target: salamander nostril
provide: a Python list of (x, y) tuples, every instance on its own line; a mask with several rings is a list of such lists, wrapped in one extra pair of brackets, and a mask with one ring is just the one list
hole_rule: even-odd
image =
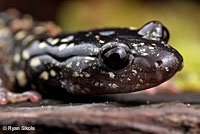
[(155, 64), (156, 68), (161, 66), (163, 63), (160, 59), (159, 61), (156, 61)]

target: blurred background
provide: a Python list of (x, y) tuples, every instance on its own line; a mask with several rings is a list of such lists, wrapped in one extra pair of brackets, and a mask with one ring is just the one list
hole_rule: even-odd
[(184, 59), (184, 69), (173, 78), (177, 86), (183, 90), (200, 91), (200, 32), (200, 1), (185, 0), (137, 0), (139, 1), (133, 0), (0, 0), (0, 10), (3, 11), (9, 8), (13, 7), (24, 13), (31, 14), (35, 19), (43, 21), (50, 20), (55, 22), (62, 27), (63, 31), (68, 32), (74, 32), (78, 31), (85, 30), (102, 27), (128, 27), (132, 26), (136, 27), (140, 27), (149, 21), (154, 20), (158, 20), (162, 22), (169, 29), (170, 33), (170, 39), (169, 44), (175, 48), (183, 55)]

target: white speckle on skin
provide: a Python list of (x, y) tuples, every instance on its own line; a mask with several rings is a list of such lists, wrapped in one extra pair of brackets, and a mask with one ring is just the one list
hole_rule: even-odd
[(30, 56), (27, 50), (23, 50), (22, 54), (22, 58), (26, 60), (30, 58)]
[(163, 44), (165, 44), (165, 42), (163, 41), (160, 42)]
[(124, 74), (120, 76), (125, 77), (127, 76)]
[(150, 54), (146, 53), (141, 53), (142, 56), (148, 56)]
[(59, 65), (59, 63), (57, 63), (54, 65), (58, 67)]
[(71, 68), (72, 66), (72, 62), (68, 63), (66, 66), (67, 68)]
[(63, 89), (66, 85), (66, 82), (64, 81), (60, 81), (61, 86)]
[(61, 42), (69, 42), (73, 40), (75, 38), (73, 37), (75, 36), (71, 35), (65, 38), (61, 39)]
[(93, 48), (88, 47), (88, 51), (89, 50), (93, 51)]
[(142, 84), (144, 82), (143, 79), (139, 79), (139, 80)]
[(51, 44), (51, 43), (53, 40), (53, 38), (49, 38), (48, 37), (47, 42)]
[(51, 42), (50, 41), (51, 45), (56, 45), (58, 43), (59, 39), (57, 38), (55, 40), (54, 38)]
[(142, 46), (146, 43), (141, 42), (143, 43), (140, 43), (141, 47)]
[(88, 77), (86, 78), (90, 77), (90, 74), (86, 72), (82, 73), (86, 76), (84, 77)]
[(75, 77), (79, 77), (80, 76), (78, 72), (73, 72), (72, 76)]
[(88, 60), (84, 60), (85, 63), (88, 63), (90, 61)]
[(91, 67), (93, 65), (95, 65), (91, 63), (87, 64)]
[(49, 76), (48, 72), (46, 71), (45, 71), (40, 74), (40, 78), (45, 79), (43, 80), (48, 80)]
[(26, 75), (24, 71), (21, 70), (16, 73), (16, 78), (18, 82), (18, 84), (22, 87), (23, 87), (27, 84), (27, 80)]
[(153, 30), (152, 34), (155, 38), (156, 36), (156, 32), (154, 31)]
[(113, 72), (109, 72), (109, 77), (114, 79), (115, 75)]
[(114, 89), (120, 86), (116, 85), (118, 84), (113, 83), (109, 83), (108, 86)]
[(156, 44), (154, 43), (152, 43), (152, 46), (156, 46)]
[(80, 62), (77, 62), (76, 64), (77, 68), (80, 64)]
[(102, 40), (99, 40), (99, 43), (103, 43), (102, 44), (106, 42)]
[(134, 47), (138, 47), (139, 44), (133, 43), (132, 46)]
[(151, 47), (150, 45), (149, 49), (153, 50), (154, 48), (155, 47)]
[(19, 63), (21, 58), (20, 55), (21, 54), (16, 53), (13, 58), (13, 59), (15, 63)]
[(81, 67), (79, 70), (80, 74), (82, 71)]
[(72, 43), (71, 43), (67, 46), (70, 47), (72, 47), (76, 44)]
[(145, 49), (139, 49), (139, 52), (145, 52), (147, 50)]
[(137, 74), (137, 70), (132, 69), (132, 72), (135, 74)]
[(137, 70), (132, 69), (134, 70), (132, 70), (134, 77), (137, 73)]
[(61, 51), (65, 49), (67, 45), (68, 44), (61, 44), (58, 48), (59, 51)]
[(47, 43), (43, 42), (42, 42), (37, 46), (41, 49), (42, 49), (46, 47)]
[(103, 31), (98, 33), (101, 35), (104, 36), (109, 36), (114, 34), (116, 32), (114, 31)]
[(169, 44), (165, 44), (166, 47), (170, 48), (170, 45)]
[(54, 76), (55, 78), (56, 74), (55, 70), (50, 70), (50, 74), (53, 78)]
[(131, 81), (131, 79), (129, 78), (126, 79), (129, 81)]
[(136, 88), (139, 88), (140, 86), (140, 84), (136, 84)]
[(95, 82), (95, 86), (99, 86), (99, 82)]
[(103, 86), (105, 84), (101, 83), (100, 82), (100, 86)]
[(167, 68), (166, 66), (165, 69), (168, 73), (169, 69), (168, 66)]
[(37, 58), (33, 58), (32, 60), (31, 58), (30, 65), (32, 67), (36, 67), (40, 65), (41, 65), (41, 61)]
[(95, 58), (91, 57), (87, 56), (89, 57), (85, 57), (86, 60), (95, 60)]
[(160, 41), (160, 38), (152, 37), (149, 39), (153, 40)]

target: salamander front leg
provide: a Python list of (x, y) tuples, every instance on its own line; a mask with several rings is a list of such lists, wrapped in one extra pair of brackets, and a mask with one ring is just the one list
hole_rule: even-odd
[(40, 94), (38, 92), (34, 91), (28, 91), (21, 93), (15, 93), (10, 91), (3, 87), (0, 87), (0, 105), (4, 105), (10, 102), (13, 103), (19, 102), (23, 102), (29, 100), (32, 102), (34, 102), (40, 100), (42, 98)]

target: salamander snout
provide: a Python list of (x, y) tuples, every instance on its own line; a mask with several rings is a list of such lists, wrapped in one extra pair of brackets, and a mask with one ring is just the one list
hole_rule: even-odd
[(162, 77), (169, 78), (173, 76), (176, 72), (182, 70), (183, 66), (183, 59), (181, 55), (176, 51), (174, 49), (174, 52), (161, 51), (159, 54), (159, 57), (156, 61), (155, 59), (154, 65), (157, 72), (159, 72)]

